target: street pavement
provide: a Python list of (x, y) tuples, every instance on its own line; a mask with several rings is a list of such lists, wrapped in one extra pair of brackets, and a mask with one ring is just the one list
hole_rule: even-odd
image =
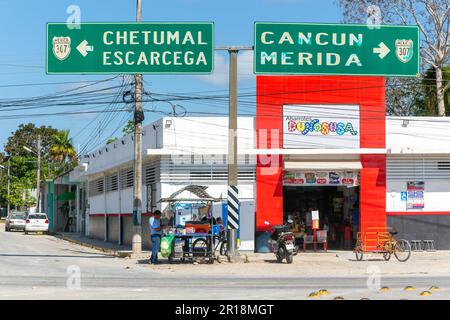
[[(294, 258), (301, 260), (301, 264), (283, 265), (273, 263), (271, 254), (266, 255), (264, 260), (236, 265), (221, 263), (210, 265), (177, 264), (173, 265), (164, 264), (156, 266), (149, 265), (146, 260), (136, 260), (119, 258), (48, 235), (26, 235), (22, 232), (6, 232), (0, 223), (0, 299), (173, 299), (312, 299), (319, 300), (340, 297), (347, 299), (450, 299), (450, 275), (445, 272), (432, 272), (432, 265), (426, 273), (408, 272), (401, 273), (377, 272), (376, 265), (369, 262), (367, 274), (333, 273), (327, 271), (325, 275), (307, 273), (308, 263), (306, 255), (299, 255)], [(351, 265), (357, 262), (335, 257), (330, 257), (335, 265), (347, 263)], [(431, 295), (420, 295), (422, 291), (427, 291), (432, 285), (440, 288), (435, 291), (430, 290)], [(329, 294), (308, 296), (322, 289), (326, 289)], [(405, 286), (415, 287), (410, 291), (404, 291)], [(390, 288), (385, 290), (378, 290), (385, 286)], [(410, 268), (404, 264), (405, 271)], [(313, 268), (317, 269), (311, 259)], [(369, 268), (375, 266), (374, 272)]]

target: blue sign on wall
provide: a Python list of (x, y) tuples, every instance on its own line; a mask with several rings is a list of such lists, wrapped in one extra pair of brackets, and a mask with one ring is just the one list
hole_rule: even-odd
[(407, 192), (401, 192), (401, 201), (407, 201)]

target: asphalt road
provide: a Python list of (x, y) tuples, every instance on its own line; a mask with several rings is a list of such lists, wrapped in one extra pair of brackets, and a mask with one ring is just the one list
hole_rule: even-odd
[[(379, 280), (361, 276), (349, 277), (304, 277), (300, 269), (298, 276), (285, 276), (281, 274), (272, 274), (263, 276), (207, 274), (192, 275), (177, 271), (169, 272), (161, 272), (146, 264), (141, 265), (132, 260), (117, 258), (46, 235), (25, 235), (21, 232), (6, 233), (0, 224), (0, 299), (224, 299), (332, 299), (338, 296), (348, 299), (450, 299), (450, 276), (415, 275), (388, 277), (384, 276)], [(313, 298), (307, 297), (310, 293), (321, 289), (327, 289), (331, 294)], [(433, 292), (431, 296), (422, 296), (418, 294), (433, 285), (441, 289)], [(383, 292), (378, 291), (380, 286), (388, 286), (391, 290)], [(417, 290), (403, 291), (404, 286), (414, 286)], [(248, 264), (246, 268), (251, 268), (253, 264)]]

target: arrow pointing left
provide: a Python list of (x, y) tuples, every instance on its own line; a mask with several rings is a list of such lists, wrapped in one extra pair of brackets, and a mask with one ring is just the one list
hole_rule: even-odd
[(87, 40), (83, 40), (77, 47), (77, 49), (81, 54), (84, 57), (86, 57), (88, 53), (94, 50), (93, 46), (89, 45)]

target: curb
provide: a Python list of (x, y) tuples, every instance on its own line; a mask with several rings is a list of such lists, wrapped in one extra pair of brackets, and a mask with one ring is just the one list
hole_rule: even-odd
[(100, 251), (114, 256), (121, 257), (125, 257), (119, 251), (113, 250), (90, 244), (80, 241), (71, 238), (65, 237), (63, 235), (57, 234), (52, 235), (59, 239), (73, 243), (81, 246), (86, 247)]

